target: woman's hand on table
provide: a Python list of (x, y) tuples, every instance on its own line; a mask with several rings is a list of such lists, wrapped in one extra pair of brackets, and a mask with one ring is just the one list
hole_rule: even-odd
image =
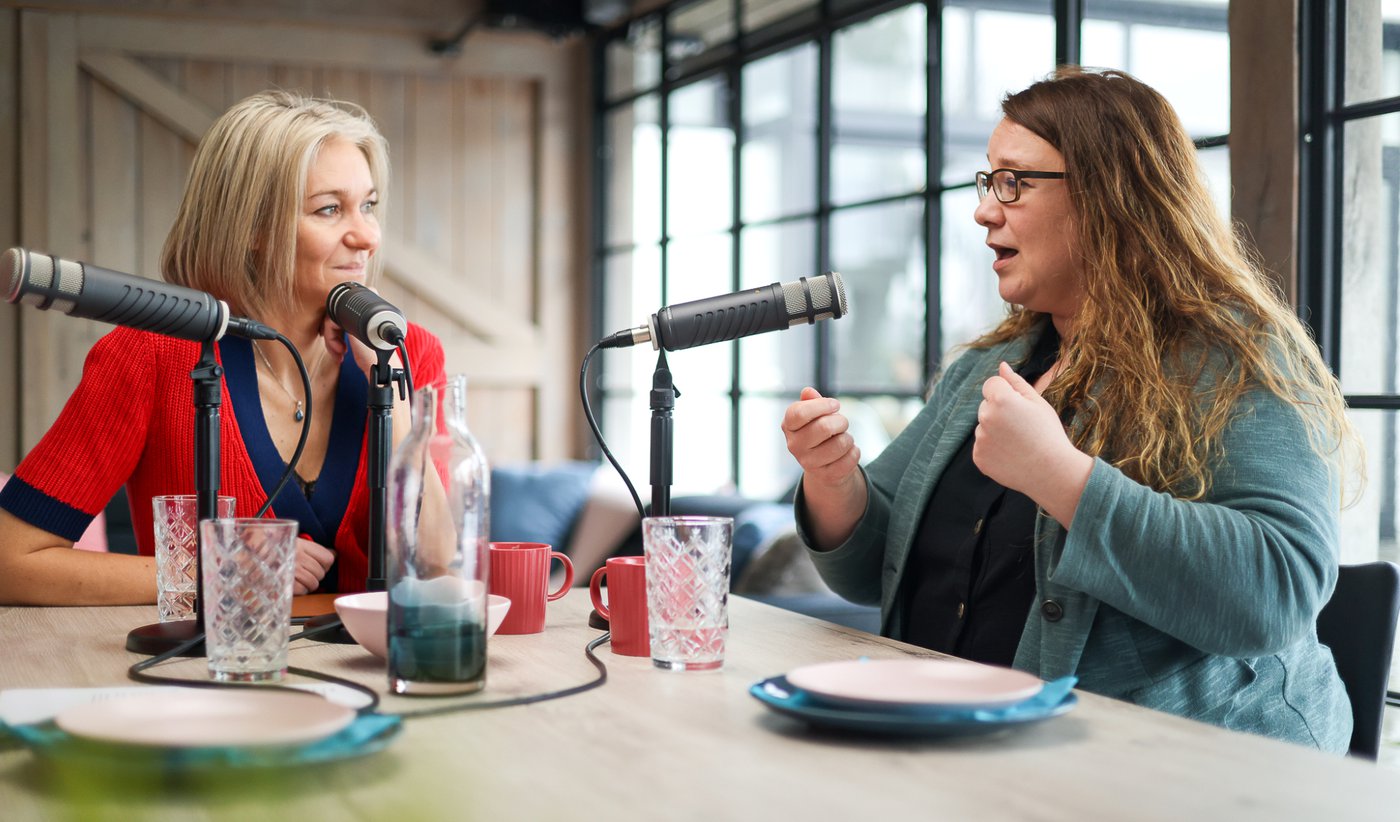
[(979, 408), (972, 456), (975, 464), (987, 477), (1008, 488), (1024, 493), (1064, 526), (1069, 527), (1093, 465), (1093, 458), (1077, 449), (1069, 439), (1057, 412), (1039, 393), (1004, 361), (996, 374), (983, 384), (983, 401)]
[(293, 590), (293, 595), (302, 595), (314, 592), (335, 560), (335, 552), (303, 536), (297, 539), (295, 575)]

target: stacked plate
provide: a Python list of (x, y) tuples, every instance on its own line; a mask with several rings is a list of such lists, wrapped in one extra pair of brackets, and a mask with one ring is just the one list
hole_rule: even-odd
[(0, 726), (27, 744), (40, 756), (131, 770), (157, 768), (168, 772), (235, 767), (276, 768), (357, 757), (382, 750), (398, 733), (402, 723), (397, 717), (365, 714), (312, 693), (289, 690), (153, 688), (142, 692), (75, 704), (60, 711), (51, 722)]
[(769, 708), (819, 727), (859, 732), (927, 736), (953, 736), (985, 733), (1062, 715), (1078, 702), (1071, 690), (1076, 679), (1068, 677), (1048, 683), (1021, 671), (956, 660), (913, 659), (891, 660), (860, 660), (812, 664), (754, 684), (749, 692)]

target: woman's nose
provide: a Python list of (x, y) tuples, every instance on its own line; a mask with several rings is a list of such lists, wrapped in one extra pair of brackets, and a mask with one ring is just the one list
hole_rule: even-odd
[(355, 219), (355, 221), (348, 229), (345, 236), (345, 243), (352, 248), (374, 251), (380, 245), (381, 233), (377, 221), (373, 215), (360, 212)]
[(993, 225), (999, 225), (1004, 219), (1003, 205), (990, 192), (986, 196), (982, 197), (974, 211), (974, 219), (976, 223), (984, 227), (989, 227)]

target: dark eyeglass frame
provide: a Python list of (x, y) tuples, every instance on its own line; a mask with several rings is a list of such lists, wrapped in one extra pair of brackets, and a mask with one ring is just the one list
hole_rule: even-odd
[[(975, 180), (980, 200), (985, 198), (990, 191), (1000, 203), (1006, 204), (1013, 203), (1020, 199), (1022, 189), (1021, 184), (1022, 179), (1063, 179), (1067, 176), (1065, 172), (1041, 171), (1004, 168), (1000, 168), (989, 171), (980, 171), (975, 173)], [(994, 176), (1003, 173), (1011, 174), (1015, 184), (1013, 197), (1004, 200), (993, 183)]]

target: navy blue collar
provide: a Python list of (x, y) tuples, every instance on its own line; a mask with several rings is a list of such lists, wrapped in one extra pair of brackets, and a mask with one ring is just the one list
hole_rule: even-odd
[[(301, 532), (319, 544), (332, 548), (348, 504), (359, 463), (366, 422), (368, 390), (368, 381), (347, 349), (347, 355), (342, 357), (326, 457), (310, 498), (305, 496), (299, 483), (291, 480), (272, 503), (278, 517), (299, 520)], [(265, 494), (274, 488), (286, 467), (269, 434), (262, 408), (251, 341), (228, 336), (219, 343), (226, 383), (239, 429)]]

